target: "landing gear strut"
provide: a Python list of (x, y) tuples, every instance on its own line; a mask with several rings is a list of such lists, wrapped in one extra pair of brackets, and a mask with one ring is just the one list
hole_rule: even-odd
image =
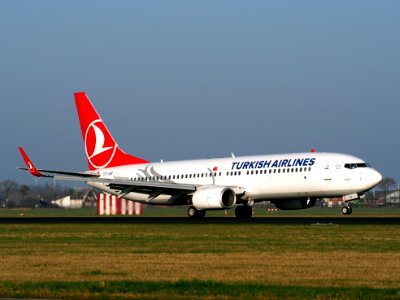
[(341, 210), (342, 214), (344, 215), (348, 215), (352, 214), (352, 207), (348, 205), (344, 206), (343, 206)]
[(188, 210), (187, 214), (188, 213), (189, 218), (204, 218), (206, 214), (206, 210), (199, 210), (197, 209), (193, 206), (189, 206)]
[(235, 210), (235, 214), (237, 218), (251, 218), (253, 214), (253, 210), (251, 206), (245, 205), (240, 205), (242, 206), (237, 206)]

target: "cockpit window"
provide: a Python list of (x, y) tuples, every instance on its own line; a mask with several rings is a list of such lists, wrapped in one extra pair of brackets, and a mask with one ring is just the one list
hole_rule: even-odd
[(362, 168), (370, 167), (370, 165), (366, 163), (348, 163), (344, 165), (344, 167), (349, 169)]

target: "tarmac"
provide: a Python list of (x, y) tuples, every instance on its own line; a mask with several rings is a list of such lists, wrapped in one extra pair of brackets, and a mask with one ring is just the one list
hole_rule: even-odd
[(6, 217), (0, 218), (0, 224), (55, 224), (59, 223), (66, 224), (72, 223), (77, 224), (253, 224), (286, 225), (290, 224), (299, 225), (343, 225), (347, 224), (362, 225), (400, 225), (400, 217), (351, 217), (347, 216), (333, 217), (255, 217), (248, 219), (239, 219), (235, 217), (208, 217), (201, 219), (191, 219), (187, 217), (130, 217), (126, 216), (122, 217), (103, 217)]

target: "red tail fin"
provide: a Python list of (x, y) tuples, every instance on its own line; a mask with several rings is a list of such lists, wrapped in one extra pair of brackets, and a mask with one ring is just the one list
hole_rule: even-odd
[(79, 92), (74, 95), (80, 123), (86, 154), (88, 161), (89, 169), (92, 170), (103, 168), (112, 167), (131, 164), (148, 163), (148, 161), (125, 153), (118, 146), (93, 106), (87, 96), (85, 92)]

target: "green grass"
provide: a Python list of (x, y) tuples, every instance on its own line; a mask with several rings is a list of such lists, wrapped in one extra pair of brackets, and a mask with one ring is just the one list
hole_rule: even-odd
[[(210, 299), (400, 299), (400, 225), (285, 225), (229, 223), (225, 224), (202, 224), (189, 222), (184, 224), (163, 223), (157, 224), (132, 223), (116, 224), (1, 224), (0, 237), (0, 251), (2, 258), (0, 273), (0, 296), (5, 297), (76, 299), (151, 299), (175, 298)], [(33, 210), (44, 214), (44, 210)]]
[(74, 299), (140, 299), (185, 298), (189, 297), (192, 299), (200, 298), (219, 299), (294, 299), (399, 299), (400, 293), (398, 289), (377, 289), (365, 287), (350, 288), (336, 287), (327, 288), (323, 287), (277, 286), (249, 283), (240, 283), (230, 284), (212, 281), (186, 280), (182, 280), (177, 282), (147, 282), (139, 281), (133, 282), (129, 281), (71, 282), (26, 282), (22, 283), (4, 282), (0, 283), (0, 290), (4, 292), (11, 297), (50, 297)]
[(0, 234), (0, 248), (3, 252), (11, 249), (13, 254), (24, 253), (34, 247), (33, 251), (46, 251), (47, 247), (56, 251), (85, 251), (86, 247), (90, 251), (96, 253), (95, 249), (108, 252), (112, 250), (119, 253), (209, 253), (260, 252), (267, 251), (271, 252), (300, 251), (315, 251), (319, 252), (352, 250), (367, 253), (400, 252), (400, 225), (327, 225), (321, 226), (299, 225), (271, 225), (249, 224), (244, 225), (236, 224), (206, 224), (202, 225), (194, 224), (124, 224), (2, 224), (2, 230)]
[(0, 208), (0, 217), (59, 217), (97, 217), (97, 212), (96, 208), (69, 209), (47, 208), (38, 208), (16, 209), (8, 209)]

